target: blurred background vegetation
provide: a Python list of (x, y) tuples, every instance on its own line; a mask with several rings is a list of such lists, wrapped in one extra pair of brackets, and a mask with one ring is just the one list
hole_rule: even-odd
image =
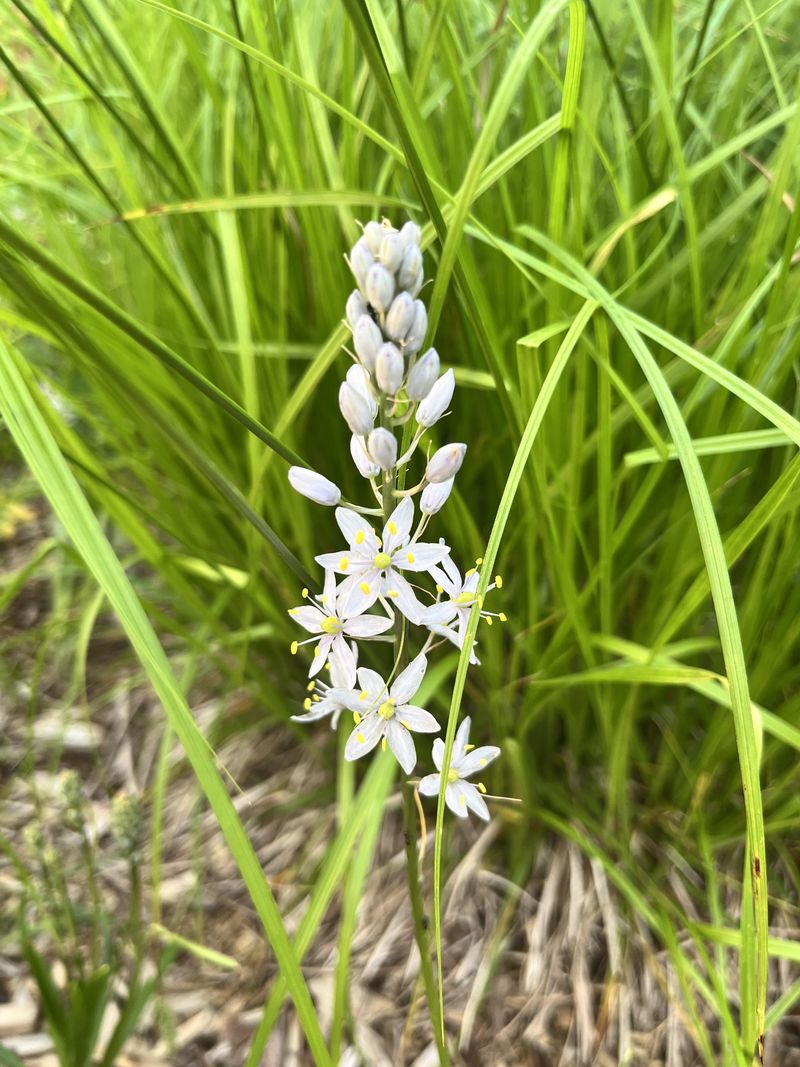
[[(196, 699), (245, 692), (239, 711), (203, 724), (210, 744), (287, 729), (305, 693), (287, 616), (315, 554), (339, 543), (332, 515), (289, 491), (286, 457), (295, 454), (360, 498), (335, 393), (348, 362), (342, 307), (352, 284), (343, 255), (369, 217), (412, 218), (424, 226), (431, 338), (460, 385), (444, 433), (470, 448), (440, 528), (461, 561), (482, 555), (525, 423), (565, 333), (590, 295), (603, 306), (582, 329), (526, 464), (497, 561), (508, 624), (480, 631), (481, 669), (469, 672), (462, 710), (472, 715), (474, 739), (503, 745), (491, 791), (522, 799), (521, 807), (500, 807), (490, 861), (514, 883), (526, 885), (542, 842), (563, 835), (610, 871), (620, 914), (637, 916), (678, 962), (683, 988), (699, 1062), (748, 1063), (756, 1036), (756, 979), (736, 978), (737, 945), (754, 964), (740, 758), (759, 761), (772, 911), (795, 925), (800, 885), (798, 758), (800, 743), (800, 558), (797, 547), (800, 410), (798, 239), (797, 5), (786, 2), (418, 3), (314, 4), (248, 0), (188, 0), (184, 3), (9, 0), (0, 14), (0, 331), (3, 359), (27, 390), (131, 580), (184, 691)], [(136, 664), (91, 573), (21, 462), (6, 407), (0, 516), (6, 558), (0, 586), (0, 687), (8, 716), (81, 708), (91, 716), (114, 693), (120, 663)], [(633, 328), (652, 353), (695, 444), (727, 559), (753, 706), (751, 738), (738, 738), (696, 515), (666, 420), (620, 322)], [(292, 798), (298, 807), (349, 800), (355, 783), (337, 760), (337, 739), (324, 728), (295, 735), (325, 772), (316, 789)], [(440, 671), (431, 707), (446, 718), (454, 654)], [(797, 982), (784, 992), (773, 1026), (800, 994)], [(39, 604), (23, 626), (20, 607), (35, 586)], [(19, 550), (19, 531), (36, 518), (36, 534)]]

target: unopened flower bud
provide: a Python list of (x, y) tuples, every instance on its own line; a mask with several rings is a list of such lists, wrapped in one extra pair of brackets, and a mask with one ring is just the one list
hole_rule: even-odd
[(410, 290), (417, 279), (417, 276), (423, 271), (423, 261), (422, 254), (419, 248), (415, 243), (407, 247), (398, 274), (398, 284), (401, 289), (406, 290)]
[(137, 854), (144, 837), (145, 825), (144, 810), (141, 802), (138, 797), (121, 793), (114, 797), (111, 805), (110, 822), (112, 834), (121, 853), (128, 859), (133, 859)]
[(384, 328), (387, 335), (394, 341), (402, 342), (413, 325), (416, 311), (413, 299), (407, 292), (401, 291), (394, 299), (385, 320)]
[(406, 248), (413, 245), (419, 246), (421, 238), (421, 231), (419, 226), (409, 219), (401, 228), (399, 232)]
[(414, 318), (411, 328), (406, 335), (404, 348), (406, 353), (413, 354), (419, 351), (424, 341), (428, 324), (427, 311), (423, 302), (415, 299), (414, 304), (415, 311)]
[(351, 455), (355, 465), (363, 478), (372, 478), (377, 477), (380, 472), (380, 466), (372, 460), (365, 448), (362, 438), (352, 435), (350, 441), (350, 447)]
[(362, 315), (363, 316), (367, 314), (367, 304), (359, 290), (356, 289), (351, 292), (346, 304), (346, 319), (354, 332), (358, 321)]
[(385, 234), (380, 247), (379, 258), (381, 263), (389, 270), (394, 273), (400, 266), (403, 260), (405, 249), (405, 243), (399, 233), (395, 232)]
[(366, 400), (369, 405), (373, 420), (377, 413), (378, 405), (370, 384), (370, 376), (365, 368), (354, 363), (348, 370), (346, 374), (346, 381), (353, 388)]
[(351, 248), (349, 263), (350, 267), (360, 289), (365, 292), (366, 280), (370, 269), (374, 263), (374, 258), (365, 241), (361, 239)]
[(406, 386), (407, 396), (413, 401), (418, 401), (427, 396), (439, 375), (440, 363), (439, 357), (435, 348), (431, 348), (415, 362), (408, 375)]
[(386, 232), (383, 226), (377, 220), (372, 220), (365, 225), (363, 231), (363, 237), (370, 251), (374, 257), (378, 256), (382, 242)]
[(441, 483), (453, 478), (462, 465), (467, 446), (463, 443), (453, 443), (443, 446), (434, 453), (427, 465), (425, 475), (427, 481), (433, 483)]
[(451, 368), (437, 380), (426, 397), (422, 400), (417, 411), (416, 420), (419, 425), (426, 428), (433, 426), (442, 416), (447, 409), (452, 398), (455, 386), (454, 373)]
[(385, 471), (391, 470), (395, 466), (397, 458), (397, 440), (394, 434), (384, 427), (375, 428), (370, 434), (367, 443), (367, 450), (372, 459)]
[(313, 471), (293, 465), (288, 472), (288, 479), (292, 487), (300, 494), (324, 506), (334, 506), (338, 504), (341, 498), (341, 492), (335, 484), (323, 476)]
[(368, 302), (379, 312), (386, 312), (391, 304), (394, 294), (395, 284), (393, 274), (380, 264), (374, 263), (369, 269), (366, 277), (365, 292)]
[(412, 297), (416, 297), (422, 289), (424, 282), (424, 271), (421, 267), (414, 281), (407, 290)]
[(352, 433), (364, 436), (368, 435), (373, 426), (374, 418), (371, 406), (367, 400), (360, 392), (346, 381), (341, 384), (338, 397), (340, 410)]
[(441, 509), (451, 493), (454, 483), (454, 476), (444, 481), (426, 485), (421, 494), (419, 506), (421, 513), (431, 515), (436, 514)]
[(359, 318), (354, 329), (353, 336), (354, 348), (359, 359), (364, 366), (370, 372), (374, 370), (376, 354), (384, 340), (380, 329), (369, 314), (365, 314)]
[(375, 376), (379, 389), (390, 396), (394, 396), (399, 390), (402, 384), (405, 366), (404, 358), (395, 344), (387, 343), (380, 348), (376, 358), (375, 369)]

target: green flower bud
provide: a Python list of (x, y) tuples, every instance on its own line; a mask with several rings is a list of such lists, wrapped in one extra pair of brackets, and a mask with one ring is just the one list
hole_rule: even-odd
[(125, 793), (119, 793), (112, 802), (110, 821), (112, 834), (122, 854), (130, 859), (134, 858), (140, 848), (144, 835), (145, 823), (143, 806), (139, 798)]

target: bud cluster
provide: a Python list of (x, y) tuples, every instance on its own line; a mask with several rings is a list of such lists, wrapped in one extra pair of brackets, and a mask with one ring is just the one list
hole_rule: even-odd
[[(444, 640), (462, 648), (478, 585), (477, 566), (461, 576), (443, 539), (433, 543), (419, 540), (430, 521), (446, 503), (467, 451), (466, 443), (446, 443), (427, 458), (420, 482), (406, 490), (399, 473), (409, 464), (425, 434), (447, 414), (456, 386), (452, 368), (442, 372), (440, 357), (433, 346), (422, 352), (428, 325), (427, 311), (419, 295), (425, 281), (419, 227), (410, 221), (397, 230), (386, 220), (369, 222), (346, 258), (357, 284), (346, 302), (346, 320), (352, 335), (352, 364), (338, 390), (339, 410), (350, 432), (350, 454), (360, 475), (368, 481), (378, 506), (343, 505), (340, 489), (320, 473), (292, 466), (288, 479), (295, 490), (322, 505), (336, 507), (335, 518), (348, 547), (315, 557), (325, 573), (324, 592), (291, 610), (290, 615), (312, 636), (291, 646), (294, 654), (301, 644), (316, 643), (304, 713), (296, 719), (309, 723), (330, 714), (335, 725), (343, 708), (352, 711), (355, 725), (344, 752), (347, 759), (357, 759), (379, 744), (390, 748), (407, 774), (417, 762), (412, 732), (438, 732), (439, 725), (430, 713), (409, 703), (427, 670), (427, 654)], [(373, 670), (357, 667), (358, 641), (374, 641), (393, 626), (397, 611), (407, 625), (423, 627), (428, 635), (418, 656), (389, 685)], [(463, 780), (500, 754), (495, 745), (468, 752), (469, 719), (460, 728), (449, 771), (445, 797), (449, 807), (461, 817), (470, 809), (482, 818), (489, 819), (482, 786)], [(426, 594), (405, 575), (430, 575), (437, 591)], [(421, 792), (439, 792), (439, 774), (421, 779)], [(383, 527), (380, 536), (363, 515), (382, 515)], [(443, 746), (437, 739), (433, 751), (434, 762), (441, 769)], [(317, 680), (325, 665), (330, 670), (332, 686)], [(480, 616), (491, 623), (494, 616), (479, 603)], [(414, 497), (418, 497), (419, 519), (415, 529)], [(386, 614), (367, 614), (376, 603)], [(489, 589), (501, 586), (499, 576)]]

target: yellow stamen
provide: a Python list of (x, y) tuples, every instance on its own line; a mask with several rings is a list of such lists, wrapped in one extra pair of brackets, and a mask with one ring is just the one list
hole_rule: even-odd
[(465, 806), (466, 800), (465, 802), (465, 798), (463, 794), (461, 794), (459, 798), (459, 802), (460, 806)]
[(365, 539), (365, 534), (363, 530), (359, 530), (356, 535), (355, 539), (355, 543), (359, 545), (363, 543)]
[(321, 697), (316, 694), (311, 698), (314, 703), (321, 701)]
[(461, 592), (456, 598), (454, 602), (459, 605), (465, 605), (471, 603), (474, 599), (474, 595), (469, 592)]
[(370, 587), (367, 582), (362, 582), (358, 585), (360, 590), (364, 595), (367, 595), (371, 592)]
[(307, 687), (307, 691), (311, 692), (315, 689), (316, 683), (316, 682), (312, 680), (308, 683)]
[(478, 557), (476, 560), (476, 566), (480, 566), (483, 562), (483, 557)]
[(398, 531), (396, 524), (392, 520), (388, 524), (389, 531), (392, 535), (396, 535)]
[(373, 565), (377, 570), (382, 570), (391, 565), (391, 557), (388, 553), (380, 552), (373, 557)]
[(489, 627), (493, 624), (493, 619), (490, 615), (486, 617), (486, 622)]
[(349, 565), (349, 561), (347, 557), (342, 557), (339, 562), (339, 569), (343, 571), (347, 569)]
[(322, 604), (325, 604), (326, 600), (326, 596), (324, 594), (322, 595), (321, 595), (319, 599)]
[(353, 717), (355, 725), (359, 725), (361, 723), (362, 719), (360, 715), (357, 711), (353, 711)]
[(394, 589), (390, 589), (392, 590), (387, 590), (387, 595), (392, 598), (397, 598), (399, 595), (399, 591)]
[(508, 621), (507, 616), (504, 612), (500, 612), (498, 616), (500, 620), (500, 621), (504, 623)]
[(320, 625), (322, 631), (329, 635), (334, 635), (342, 632), (343, 626), (340, 620), (335, 616), (329, 616), (324, 619)]
[(457, 771), (450, 769), (448, 773), (448, 783), (452, 784), (453, 783), (459, 780), (459, 775)]
[(406, 557), (409, 564), (414, 564), (415, 560), (415, 556), (412, 552), (408, 552)]
[(469, 577), (475, 573), (476, 573), (476, 568), (472, 568), (465, 572), (465, 577)]
[(303, 703), (303, 706), (306, 711), (310, 710), (311, 706), (312, 703), (310, 698), (306, 698)]
[(499, 574), (495, 576), (495, 584), (498, 589), (501, 589), (503, 585), (503, 581), (502, 576)]
[(368, 695), (367, 691), (362, 691), (359, 696), (359, 701), (363, 701), (367, 699), (368, 699)]
[(362, 733), (358, 732), (356, 736), (357, 741), (362, 744), (365, 743), (365, 739)]
[(292, 655), (296, 654), (298, 650), (298, 643), (296, 640), (291, 643), (290, 647), (290, 651)]
[(308, 588), (304, 587), (302, 590), (302, 596), (303, 598), (307, 598), (309, 594), (309, 592)]
[(395, 701), (390, 698), (383, 702), (378, 709), (379, 716), (387, 721), (393, 717), (395, 713)]
[(443, 587), (439, 584), (437, 582), (436, 587), (436, 592), (439, 594), (443, 593)]
[(384, 736), (381, 740), (381, 749), (382, 751), (386, 751), (387, 746), (387, 742), (385, 737)]
[(486, 794), (487, 790), (484, 784), (478, 781), (477, 786), (478, 790), (483, 794)]
[(288, 609), (288, 613), (290, 616), (294, 616), (297, 614), (297, 610), (298, 609), (294, 608), (292, 609)]
[(484, 766), (488, 763), (487, 762), (486, 758), (482, 758), (478, 761), (480, 766)]
[(473, 750), (476, 746), (473, 744), (466, 744), (464, 748), (465, 753)]

